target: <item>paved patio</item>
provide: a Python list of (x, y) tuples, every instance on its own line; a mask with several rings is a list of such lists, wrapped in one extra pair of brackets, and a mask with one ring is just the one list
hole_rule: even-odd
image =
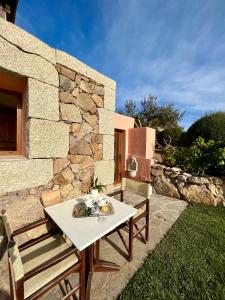
[[(187, 205), (185, 201), (175, 199), (164, 196), (153, 194), (151, 198), (150, 211), (150, 242), (146, 245), (135, 239), (134, 248), (134, 259), (132, 263), (127, 262), (106, 240), (101, 241), (101, 259), (108, 260), (116, 263), (121, 266), (120, 272), (100, 273), (95, 273), (93, 277), (91, 297), (92, 300), (106, 300), (117, 299), (118, 296), (128, 283), (130, 279), (143, 263), (148, 254), (152, 252), (156, 246), (163, 238), (170, 228), (171, 228)], [(61, 299), (63, 295), (64, 286), (56, 288), (44, 297), (45, 300)], [(135, 203), (139, 202), (143, 199), (141, 198), (125, 192), (125, 201), (129, 199), (130, 202)], [(116, 233), (115, 233), (109, 237), (115, 244), (124, 249), (121, 241)], [(69, 280), (72, 285), (77, 279), (77, 275), (72, 275)]]

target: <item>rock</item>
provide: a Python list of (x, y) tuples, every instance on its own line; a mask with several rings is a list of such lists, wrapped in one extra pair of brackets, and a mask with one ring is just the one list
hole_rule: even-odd
[(59, 185), (54, 185), (52, 189), (54, 191), (60, 190), (59, 189)]
[(79, 85), (81, 81), (81, 75), (77, 74), (75, 78), (75, 81), (77, 85)]
[(202, 177), (192, 176), (188, 178), (188, 181), (189, 183), (200, 184), (200, 185), (209, 183), (209, 179), (205, 177)]
[(217, 177), (210, 177), (209, 180), (212, 181), (213, 184), (218, 185), (223, 185), (223, 180)]
[(176, 188), (172, 183), (168, 182), (168, 180), (164, 177), (157, 177), (153, 182), (153, 186), (157, 193), (161, 195), (167, 196), (175, 198), (180, 199), (180, 195)]
[(88, 135), (92, 132), (93, 129), (88, 123), (84, 122), (81, 127), (80, 131), (76, 132), (73, 133), (73, 136), (71, 136), (70, 146), (74, 144), (72, 143), (76, 140), (77, 141), (82, 139), (88, 142), (91, 142), (91, 137), (90, 137), (87, 139), (83, 138)]
[(87, 122), (92, 126), (95, 126), (97, 124), (98, 120), (97, 116), (96, 115), (92, 115), (88, 113), (84, 113), (83, 117), (86, 121)]
[(99, 144), (95, 143), (93, 143), (92, 142), (91, 147), (93, 154), (95, 154), (99, 149)]
[(94, 126), (94, 130), (93, 133), (95, 134), (99, 134), (99, 125), (95, 125), (97, 126)]
[(53, 180), (56, 185), (61, 185), (59, 186), (64, 185), (65, 185), (69, 183), (70, 181), (65, 179), (62, 175), (62, 173), (61, 175), (60, 173), (56, 175)]
[(77, 123), (72, 123), (74, 124), (71, 124), (70, 128), (70, 132), (75, 133), (73, 134), (77, 134), (80, 130), (81, 128), (81, 124)]
[(78, 139), (77, 137), (79, 133), (75, 134), (75, 136), (71, 135), (69, 137), (69, 141), (70, 149), (72, 147), (77, 143)]
[(160, 166), (159, 168), (157, 164), (157, 166), (153, 165), (151, 168), (151, 174), (156, 177), (161, 176), (163, 176), (164, 172), (163, 174), (163, 170)]
[[(79, 88), (76, 87), (72, 92), (73, 93), (71, 93), (73, 97), (77, 98), (79, 94)], [(74, 101), (75, 103), (75, 100)]]
[(91, 179), (94, 173), (94, 168), (86, 168), (88, 169), (80, 170), (76, 175), (76, 179), (78, 179), (82, 181), (88, 180), (92, 180)]
[(219, 192), (219, 188), (217, 187), (213, 184), (209, 184), (211, 183), (207, 184), (207, 186), (211, 194), (216, 197), (216, 195), (217, 197), (219, 193), (222, 194)]
[(60, 71), (61, 74), (72, 80), (75, 80), (75, 76), (77, 74), (73, 71), (69, 69), (64, 67), (65, 66), (61, 66)]
[(183, 198), (184, 199), (188, 201), (188, 202), (203, 203), (210, 205), (215, 205), (213, 204), (218, 203), (218, 201), (210, 192), (206, 187), (205, 185), (200, 185), (197, 184), (193, 185), (187, 185), (180, 189), (180, 192)]
[(93, 128), (93, 127), (86, 122), (83, 122), (79, 133), (79, 138), (83, 138), (82, 137), (87, 135), (88, 134), (92, 132)]
[(90, 144), (84, 141), (80, 140), (81, 141), (78, 141), (75, 145), (70, 148), (70, 154), (75, 154), (86, 155), (90, 155), (92, 154), (92, 150), (91, 149)]
[(75, 103), (85, 111), (87, 112), (88, 111), (92, 113), (93, 115), (97, 110), (96, 106), (95, 104), (89, 95), (84, 93), (80, 93), (77, 98)]
[(179, 193), (180, 191), (180, 189), (185, 186), (185, 183), (183, 182), (177, 182), (177, 186)]
[(73, 189), (73, 185), (72, 184), (68, 184), (66, 185), (65, 185), (61, 187), (60, 186), (60, 191), (61, 195), (65, 198), (68, 196), (69, 192), (71, 192)]
[(95, 161), (99, 161), (103, 159), (103, 150), (100, 149), (94, 153), (94, 159)]
[(30, 78), (28, 78), (27, 86), (28, 86), (27, 94), (26, 96), (29, 101), (27, 101), (27, 117), (30, 118), (42, 119), (46, 120), (59, 121), (59, 92), (58, 88)]
[(83, 140), (89, 143), (91, 143), (91, 134), (87, 134), (89, 135), (84, 136)]
[(60, 108), (62, 116), (62, 119), (68, 121), (72, 122), (81, 123), (82, 119), (79, 108), (78, 108), (74, 105), (70, 104), (66, 104), (62, 103), (61, 105), (60, 103)]
[(61, 198), (59, 190), (51, 191), (53, 190), (45, 190), (47, 191), (43, 191), (41, 194), (43, 205), (46, 207), (53, 205), (60, 202)]
[[(69, 125), (64, 122), (58, 122), (31, 118), (27, 127), (27, 131), (29, 132), (29, 150), (28, 152), (29, 158), (47, 158), (66, 157), (68, 153), (69, 145)], [(33, 173), (29, 176), (25, 172), (24, 177), (28, 178), (32, 181), (32, 185), (26, 185), (31, 187), (34, 186), (34, 181), (31, 177), (36, 176), (36, 180), (41, 177), (37, 175), (37, 168), (34, 173), (31, 166), (30, 168)], [(34, 159), (36, 160), (26, 160), (16, 161), (24, 164), (33, 163), (36, 161), (36, 164), (40, 165), (40, 160)], [(13, 164), (15, 169), (20, 169), (15, 166), (16, 160)], [(1, 161), (1, 167), (0, 178), (1, 176), (1, 172), (3, 172), (2, 165)], [(45, 159), (45, 164), (50, 161)], [(1, 190), (2, 183), (0, 179), (1, 184), (0, 189)], [(12, 185), (15, 187), (16, 182)], [(42, 172), (42, 176), (46, 171)], [(23, 180), (18, 180), (19, 183)], [(20, 168), (24, 171), (23, 167)], [(62, 104), (65, 105), (70, 105), (68, 104)], [(23, 183), (25, 184), (25, 180)]]
[(178, 175), (177, 178), (178, 181), (186, 182), (188, 177), (185, 175), (183, 174), (185, 173)]
[(87, 82), (90, 82), (90, 79), (87, 77), (83, 75), (81, 75), (81, 80), (83, 80)]
[(62, 175), (62, 173), (61, 175), (60, 173), (56, 175), (53, 180), (56, 185), (61, 185), (59, 186), (67, 184), (71, 181), (65, 179)]
[(174, 168), (171, 168), (172, 172), (179, 173), (181, 172), (181, 169), (176, 167), (172, 167)]
[(192, 175), (189, 173), (184, 172), (181, 174), (187, 177), (191, 177)]
[(91, 181), (90, 180), (86, 180), (82, 182), (82, 186), (81, 189), (83, 193), (88, 193), (90, 191), (91, 185)]
[(96, 134), (92, 135), (92, 143), (99, 143), (99, 144), (103, 142), (103, 136), (99, 134)]
[(104, 87), (102, 86), (96, 85), (94, 91), (94, 93), (100, 96), (104, 96)]
[(69, 91), (69, 92), (73, 90), (75, 87), (75, 82), (62, 75), (59, 75), (60, 83), (60, 88), (65, 91)]
[(88, 93), (92, 92), (91, 91), (91, 90), (88, 83), (86, 81), (82, 80), (81, 81), (79, 85), (80, 89), (85, 92)]
[(101, 183), (105, 185), (109, 185), (113, 184), (114, 180), (114, 160), (110, 160), (106, 161), (105, 160), (95, 161), (95, 170), (94, 174), (95, 178), (98, 177), (100, 183)]
[(165, 170), (164, 173), (165, 175), (170, 176), (172, 173), (171, 169), (169, 170)]
[(68, 166), (66, 169), (61, 172), (61, 174), (67, 182), (69, 182), (73, 180), (74, 179), (74, 175), (70, 168)]
[(67, 159), (55, 159), (54, 164), (54, 174), (60, 173), (63, 169), (65, 169), (70, 163), (71, 162)]
[(73, 173), (77, 173), (79, 170), (80, 169), (79, 164), (71, 164), (71, 166), (70, 167)]
[(59, 97), (61, 102), (69, 104), (74, 103), (74, 98), (71, 93), (62, 91), (62, 92), (59, 93)]
[(99, 96), (95, 94), (93, 94), (92, 97), (93, 100), (98, 107), (103, 108), (104, 106), (104, 102), (102, 98), (102, 97)]
[(94, 167), (94, 161), (90, 156), (76, 155), (71, 155), (71, 162), (74, 164), (78, 164), (80, 169), (86, 169), (84, 168)]
[[(2, 37), (4, 32), (4, 27), (2, 25), (2, 19), (0, 19), (0, 28), (1, 32), (0, 41), (0, 63), (1, 69), (4, 69), (15, 74), (18, 74), (23, 77), (36, 79), (42, 82), (48, 83), (50, 85), (58, 86), (59, 79), (58, 78), (58, 73), (55, 68), (53, 63), (51, 63), (45, 59), (40, 56), (31, 53), (25, 52), (13, 45)], [(24, 40), (20, 38), (16, 35), (14, 29), (11, 32), (11, 36), (15, 37), (16, 40)], [(33, 41), (26, 40), (22, 41), (27, 45), (33, 44)], [(19, 29), (18, 27), (10, 23), (11, 22), (4, 21), (4, 24), (10, 24)], [(8, 29), (5, 30), (8, 34), (9, 33)]]
[(173, 172), (170, 174), (170, 178), (177, 178), (180, 173), (178, 172)]
[(75, 189), (74, 189), (68, 193), (70, 194), (67, 195), (67, 199), (70, 199), (75, 198), (81, 195), (82, 193), (81, 192), (81, 188), (79, 190)]
[(76, 192), (81, 191), (81, 181), (77, 180), (74, 180), (72, 183), (72, 184), (74, 188), (74, 190), (78, 191)]
[(223, 195), (225, 196), (225, 181), (224, 184), (222, 186)]

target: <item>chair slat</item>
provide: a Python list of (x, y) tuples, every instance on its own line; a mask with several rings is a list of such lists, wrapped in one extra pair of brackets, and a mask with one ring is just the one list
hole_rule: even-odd
[(121, 190), (126, 191), (131, 192), (139, 196), (145, 197), (146, 199), (150, 199), (150, 197), (152, 193), (152, 187), (150, 184), (150, 183), (143, 182), (139, 182), (134, 180), (131, 180), (126, 178), (122, 178)]

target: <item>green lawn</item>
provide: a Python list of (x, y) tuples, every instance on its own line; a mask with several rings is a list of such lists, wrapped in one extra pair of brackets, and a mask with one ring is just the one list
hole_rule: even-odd
[(158, 299), (162, 300), (177, 299), (208, 299), (225, 300), (225, 208), (200, 205), (194, 205), (187, 208), (165, 238), (145, 262), (142, 268), (138, 270), (119, 298), (120, 300), (143, 299)]

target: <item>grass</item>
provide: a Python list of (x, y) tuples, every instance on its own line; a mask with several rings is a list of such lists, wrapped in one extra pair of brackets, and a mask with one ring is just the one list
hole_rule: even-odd
[(162, 300), (179, 299), (199, 299), (203, 300), (208, 299), (225, 300), (225, 208), (200, 205), (194, 205), (187, 208), (165, 238), (155, 250), (147, 259), (142, 267), (136, 273), (120, 296), (119, 300), (144, 299), (158, 299)]

